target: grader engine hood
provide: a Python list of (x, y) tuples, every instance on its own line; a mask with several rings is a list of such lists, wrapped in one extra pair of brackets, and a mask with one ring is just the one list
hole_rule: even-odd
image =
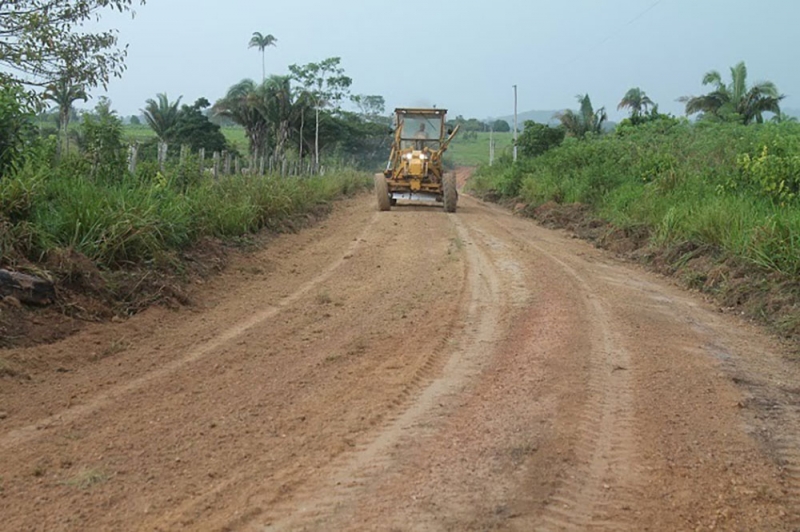
[(401, 158), (404, 176), (411, 178), (421, 179), (428, 174), (428, 163), (430, 159), (429, 155), (423, 151), (413, 150), (403, 154)]

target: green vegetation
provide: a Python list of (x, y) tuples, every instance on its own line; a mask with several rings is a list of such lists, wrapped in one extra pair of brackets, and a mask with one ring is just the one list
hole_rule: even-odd
[[(50, 257), (71, 254), (85, 257), (104, 271), (179, 265), (179, 251), (190, 247), (205, 237), (238, 238), (263, 228), (278, 229), (298, 217), (318, 210), (333, 199), (359, 191), (370, 184), (369, 176), (340, 162), (376, 149), (382, 138), (388, 138), (388, 128), (371, 120), (384, 110), (381, 97), (367, 97), (360, 101), (370, 116), (341, 112), (338, 102), (349, 95), (350, 81), (335, 58), (293, 69), (295, 79), (307, 85), (294, 87), (289, 76), (268, 76), (261, 85), (248, 80), (235, 85), (210, 111), (210, 102), (203, 97), (187, 106), (162, 94), (146, 101), (142, 111), (147, 125), (123, 125), (108, 99), (101, 97), (93, 110), (76, 117), (73, 102), (87, 99), (87, 92), (124, 68), (114, 34), (78, 33), (82, 23), (97, 16), (104, 6), (127, 12), (132, 4), (130, 0), (105, 1), (17, 2), (0, 9), (4, 21), (30, 25), (30, 35), (18, 35), (11, 48), (7, 41), (0, 60), (22, 75), (49, 76), (45, 92), (29, 92), (23, 78), (3, 74), (0, 89), (0, 266), (42, 264)], [(254, 155), (234, 162), (226, 174), (215, 177), (210, 169), (212, 152)], [(287, 162), (301, 169), (312, 145), (316, 147), (313, 175), (287, 176)], [(254, 34), (250, 44), (262, 51), (276, 42), (273, 36)], [(51, 101), (58, 112), (36, 115), (37, 103)], [(256, 157), (272, 157), (275, 164), (254, 165)], [(317, 129), (303, 127), (313, 112), (316, 116)], [(50, 41), (64, 38), (74, 49)], [(169, 152), (156, 148), (159, 141), (169, 144)], [(138, 153), (135, 165), (129, 162), (129, 153)], [(198, 158), (199, 150), (206, 150), (204, 162)], [(220, 120), (239, 125), (220, 127)], [(140, 147), (129, 152), (132, 141)]]
[[(477, 132), (473, 135), (464, 135), (460, 133), (454, 139), (445, 155), (445, 158), (448, 164), (460, 166), (477, 166), (483, 164), (487, 164), (489, 160), (489, 153), (490, 133), (483, 133)], [(495, 148), (497, 156), (506, 153), (511, 153), (511, 148), (513, 144), (513, 133), (494, 133)]]
[(262, 56), (262, 82), (266, 81), (265, 54), (266, 48), (271, 46), (273, 47), (277, 46), (277, 38), (270, 34), (264, 35), (259, 32), (254, 32), (249, 42), (248, 48), (258, 48)]
[(766, 270), (789, 276), (800, 275), (800, 206), (797, 195), (800, 191), (800, 126), (796, 124), (748, 126), (734, 124), (690, 123), (673, 119), (620, 128), (616, 133), (583, 141), (571, 139), (537, 157), (523, 159), (516, 166), (507, 161), (492, 168), (482, 167), (472, 185), (476, 192), (519, 198), (535, 207), (546, 202), (567, 203), (579, 202), (593, 206), (597, 214), (622, 229), (646, 229), (656, 246), (688, 242), (744, 259)]
[(320, 205), (345, 194), (350, 194), (367, 186), (369, 180), (365, 175), (351, 170), (341, 170), (327, 175), (299, 179), (268, 175), (225, 176), (216, 181), (200, 174), (197, 160), (192, 160), (183, 166), (173, 162), (163, 174), (151, 165), (142, 164), (134, 176), (106, 162), (96, 171), (91, 159), (71, 157), (55, 169), (38, 160), (29, 160), (19, 172), (4, 180), (0, 195), (0, 255), (5, 263), (23, 260), (35, 261), (59, 248), (69, 248), (84, 254), (101, 267), (111, 269), (133, 264), (168, 260), (172, 251), (188, 247), (204, 236), (239, 237), (266, 227), (276, 229), (292, 218), (315, 209)]
[(578, 111), (566, 110), (556, 115), (556, 118), (561, 122), (561, 126), (565, 129), (568, 135), (579, 138), (583, 138), (588, 134), (600, 134), (603, 130), (603, 125), (608, 119), (605, 108), (601, 108), (596, 111), (594, 109), (589, 94), (577, 96), (580, 107)]
[(687, 115), (701, 113), (701, 118), (726, 121), (737, 121), (746, 125), (754, 122), (763, 123), (763, 113), (768, 112), (773, 113), (780, 117), (780, 102), (785, 98), (779, 92), (775, 84), (769, 81), (759, 82), (749, 88), (747, 84), (747, 69), (744, 61), (730, 68), (731, 81), (728, 85), (723, 82), (721, 74), (717, 71), (709, 71), (703, 78), (703, 85), (714, 85), (714, 90), (708, 94), (697, 97), (686, 96), (679, 100), (685, 102)]
[[(107, 84), (110, 78), (121, 75), (124, 69), (125, 49), (118, 48), (118, 35), (116, 31), (91, 32), (91, 22), (97, 20), (103, 11), (131, 12), (136, 0), (16, 0), (12, 2), (0, 2), (0, 85), (35, 86), (45, 86), (56, 80), (62, 80), (68, 83), (91, 87)], [(38, 100), (42, 94), (31, 91), (28, 96)]]

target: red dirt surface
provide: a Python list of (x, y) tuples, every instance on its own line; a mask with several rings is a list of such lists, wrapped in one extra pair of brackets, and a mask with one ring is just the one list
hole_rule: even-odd
[(457, 213), (449, 215), (436, 208), (402, 206), (378, 214), (371, 195), (341, 202), (327, 221), (296, 234), (280, 236), (261, 252), (234, 259), (223, 274), (197, 285), (189, 295), (196, 305), (178, 309), (152, 308), (122, 323), (94, 324), (52, 345), (0, 351), (0, 365), (25, 372), (0, 376), (0, 512), (5, 530), (20, 530), (794, 530), (800, 522), (800, 367), (766, 334), (663, 279), (580, 241), (462, 195)]

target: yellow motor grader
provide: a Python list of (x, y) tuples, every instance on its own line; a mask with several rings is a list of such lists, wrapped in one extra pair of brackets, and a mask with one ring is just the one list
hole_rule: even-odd
[(390, 157), (385, 171), (375, 175), (375, 188), (380, 211), (388, 211), (398, 200), (435, 202), (442, 203), (446, 212), (455, 212), (458, 198), (455, 173), (445, 173), (442, 158), (450, 143), (458, 131), (458, 127), (450, 131), (446, 127), (446, 109), (397, 108), (395, 112), (395, 135)]

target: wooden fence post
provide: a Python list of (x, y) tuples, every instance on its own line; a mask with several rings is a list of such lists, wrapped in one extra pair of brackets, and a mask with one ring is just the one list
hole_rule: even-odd
[(159, 141), (158, 148), (158, 162), (160, 171), (164, 173), (166, 160), (168, 152), (168, 147), (167, 142)]
[(204, 172), (205, 154), (205, 148), (200, 148), (198, 156), (199, 160), (199, 172), (201, 176), (202, 176)]
[(216, 151), (213, 154), (213, 176), (215, 180), (218, 180), (219, 176), (220, 166), (220, 152)]
[(235, 175), (237, 175), (237, 176), (241, 175), (241, 163), (239, 157), (234, 158), (234, 163)]
[(226, 175), (230, 175), (231, 171), (231, 155), (229, 152), (225, 151), (223, 152), (224, 156), (224, 174)]
[(138, 155), (139, 143), (134, 143), (129, 146), (128, 161), (128, 170), (131, 175), (135, 175), (136, 171)]

